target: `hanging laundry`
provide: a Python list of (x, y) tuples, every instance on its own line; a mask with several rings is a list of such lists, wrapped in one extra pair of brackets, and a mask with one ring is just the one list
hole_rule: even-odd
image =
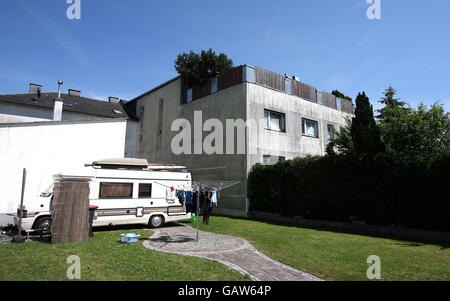
[(174, 188), (172, 187), (167, 187), (166, 190), (166, 201), (170, 202), (174, 202), (176, 198), (176, 193)]
[(212, 209), (211, 206), (211, 201), (210, 196), (211, 198), (210, 192), (207, 192), (205, 191), (201, 193), (200, 198), (200, 205), (201, 213), (203, 217), (203, 224), (209, 225), (209, 220)]
[(186, 204), (191, 205), (193, 200), (193, 193), (194, 195), (193, 191), (187, 191), (186, 194)]
[(216, 191), (212, 191), (211, 200), (211, 208), (214, 204), (214, 206), (217, 206), (217, 195)]
[(177, 196), (181, 205), (185, 204), (186, 200), (186, 192), (183, 190), (179, 190), (181, 191), (177, 191)]

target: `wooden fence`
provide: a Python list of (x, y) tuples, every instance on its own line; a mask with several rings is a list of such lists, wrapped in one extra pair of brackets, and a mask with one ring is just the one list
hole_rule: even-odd
[[(293, 95), (308, 101), (318, 103), (318, 93), (322, 93), (322, 105), (348, 113), (353, 114), (353, 105), (351, 101), (342, 99), (340, 109), (338, 106), (336, 96), (326, 92), (318, 92), (316, 88), (293, 79), (287, 79), (282, 75), (276, 73), (259, 67), (253, 67), (255, 75), (254, 79), (256, 84)], [(243, 82), (243, 70), (244, 66), (240, 66), (227, 71), (220, 75), (217, 80), (217, 91), (220, 91)], [(208, 80), (203, 84), (192, 87), (192, 101), (205, 97), (212, 94), (211, 87), (212, 80)], [(187, 94), (188, 88), (182, 80), (181, 89), (181, 104), (187, 104)]]
[(65, 181), (63, 182), (56, 182), (54, 188), (54, 192), (52, 218), (52, 226), (51, 230), (52, 242), (56, 244), (62, 243), (81, 242), (85, 242), (89, 240), (89, 183), (80, 181)]

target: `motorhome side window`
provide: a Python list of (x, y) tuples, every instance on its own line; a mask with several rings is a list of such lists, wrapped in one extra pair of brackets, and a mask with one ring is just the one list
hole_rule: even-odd
[(100, 183), (100, 190), (99, 197), (100, 199), (117, 198), (132, 198), (133, 188), (133, 183), (107, 183), (104, 182)]
[(151, 196), (152, 184), (141, 184), (143, 183), (139, 184), (139, 198), (151, 198)]

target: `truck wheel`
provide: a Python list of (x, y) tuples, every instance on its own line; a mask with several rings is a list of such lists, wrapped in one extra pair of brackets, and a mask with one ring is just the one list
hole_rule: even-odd
[(43, 232), (50, 232), (51, 230), (52, 221), (50, 217), (41, 217), (43, 218), (39, 218), (35, 223), (33, 227), (33, 229), (40, 229), (45, 231)]
[(149, 226), (153, 228), (157, 228), (161, 227), (164, 223), (164, 219), (163, 216), (157, 215), (155, 215), (151, 217), (149, 222)]

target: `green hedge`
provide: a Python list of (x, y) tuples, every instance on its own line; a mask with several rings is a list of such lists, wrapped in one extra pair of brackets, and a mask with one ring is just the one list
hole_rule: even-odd
[(431, 230), (450, 231), (450, 181), (449, 177), (450, 165), (450, 155), (443, 156), (429, 160), (418, 158), (403, 158), (388, 152), (369, 156), (343, 155), (308, 158), (300, 158), (290, 161), (284, 161), (272, 166), (255, 165), (250, 173), (249, 186), (250, 210), (277, 213), (290, 217), (297, 216), (314, 219), (349, 222), (355, 220), (364, 220), (367, 224), (382, 225), (400, 225), (412, 228)]

